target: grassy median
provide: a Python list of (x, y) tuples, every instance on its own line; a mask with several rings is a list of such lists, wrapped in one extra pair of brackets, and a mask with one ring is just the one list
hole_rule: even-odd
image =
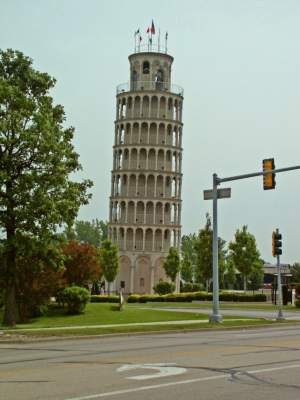
[[(29, 323), (23, 324), (18, 324), (14, 330), (1, 326), (0, 327), (4, 333), (12, 335), (24, 335), (32, 337), (59, 336), (93, 335), (119, 333), (156, 332), (179, 330), (185, 330), (213, 328), (217, 329), (222, 328), (241, 327), (263, 325), (271, 325), (275, 322), (266, 320), (259, 318), (237, 317), (229, 316), (224, 318), (222, 324), (209, 324), (208, 319), (209, 309), (207, 313), (171, 311), (144, 308), (146, 305), (125, 305), (124, 311), (119, 311), (117, 304), (107, 304), (91, 303), (87, 305), (85, 313), (78, 315), (68, 315), (65, 310), (59, 309), (55, 307), (51, 307), (46, 315), (33, 319)], [(176, 306), (176, 302), (171, 304)], [(182, 307), (182, 302), (178, 304)], [(145, 323), (150, 325), (141, 325)]]

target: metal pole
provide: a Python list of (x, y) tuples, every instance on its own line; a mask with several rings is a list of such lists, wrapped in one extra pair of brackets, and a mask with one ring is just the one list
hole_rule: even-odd
[[(278, 298), (278, 314), (277, 319), (278, 321), (283, 320), (284, 320), (283, 313), (283, 309), (282, 311), (283, 306), (282, 299), (282, 293), (281, 276), (280, 259), (280, 255), (277, 255), (277, 280)], [(276, 234), (279, 234), (279, 229), (276, 229)]]
[(212, 245), (213, 255), (213, 312), (210, 318), (210, 323), (218, 323), (222, 322), (222, 317), (219, 311), (219, 287), (218, 264), (218, 230), (217, 211), (217, 207), (218, 193), (217, 192), (218, 180), (216, 172), (213, 176), (213, 241)]

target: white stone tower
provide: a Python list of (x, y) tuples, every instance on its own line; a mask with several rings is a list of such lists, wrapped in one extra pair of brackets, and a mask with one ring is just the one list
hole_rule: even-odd
[(183, 89), (171, 83), (171, 69), (173, 57), (155, 46), (148, 46), (145, 52), (140, 47), (129, 56), (130, 70), (130, 82), (117, 86), (115, 133), (113, 151), (113, 165), (111, 187), (109, 222), (109, 236), (120, 248), (120, 272), (115, 283), (116, 290), (123, 286), (124, 293), (153, 293), (153, 286), (161, 280), (167, 280), (162, 265), (170, 247), (180, 248), (181, 231), (182, 143), (182, 121)]

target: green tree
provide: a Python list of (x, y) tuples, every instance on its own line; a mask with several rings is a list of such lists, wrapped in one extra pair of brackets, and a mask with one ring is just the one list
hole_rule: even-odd
[(183, 258), (181, 262), (181, 278), (186, 282), (192, 282), (193, 280), (193, 269), (192, 264), (190, 260), (186, 258)]
[(108, 283), (108, 295), (111, 291), (111, 284), (115, 279), (119, 270), (119, 258), (118, 249), (117, 245), (113, 244), (108, 238), (102, 242), (102, 245), (99, 252), (100, 256), (100, 264), (103, 270), (103, 274), (105, 278)]
[[(38, 238), (34, 238), (27, 235), (22, 235), (18, 244), (18, 248), (16, 258), (16, 297), (18, 309), (19, 322), (25, 322), (30, 318), (40, 315), (42, 311), (48, 305), (51, 296), (55, 296), (58, 290), (64, 287), (63, 270), (63, 255), (60, 247), (61, 243), (55, 239), (45, 240)], [(0, 286), (4, 289), (6, 284), (5, 279), (0, 279)]]
[(225, 267), (226, 281), (227, 284), (233, 286), (235, 285), (237, 279), (236, 278), (236, 271), (233, 260), (231, 255), (229, 255), (226, 259)]
[(300, 281), (300, 264), (299, 262), (295, 262), (291, 267), (292, 281), (295, 283), (299, 283)]
[(96, 247), (100, 247), (102, 242), (107, 238), (107, 222), (101, 221), (103, 220), (93, 219), (92, 221), (76, 220), (73, 228), (66, 228), (65, 235), (68, 240), (78, 240), (79, 242), (88, 243)]
[(55, 85), (55, 80), (46, 73), (42, 73), (35, 70), (32, 65), (32, 60), (18, 51), (9, 50), (5, 51), (0, 50), (0, 227), (4, 234), (4, 255), (5, 261), (1, 265), (0, 275), (5, 276), (6, 283), (5, 296), (4, 324), (12, 326), (17, 322), (17, 298), (16, 293), (17, 271), (16, 260), (18, 252), (18, 246), (23, 235), (27, 235), (37, 238), (53, 237), (58, 227), (64, 224), (71, 226), (77, 214), (81, 204), (86, 204), (90, 196), (86, 194), (87, 190), (91, 185), (91, 181), (75, 182), (70, 180), (69, 175), (74, 173), (81, 168), (78, 155), (74, 150), (72, 143), (74, 128), (66, 128), (64, 111), (62, 105), (54, 105), (49, 92)]
[[(196, 254), (196, 269), (195, 271), (196, 281), (200, 283), (205, 283), (208, 291), (209, 282), (212, 277), (212, 240), (213, 234), (210, 215), (206, 213), (206, 223), (203, 229), (201, 229), (195, 239), (194, 243), (194, 247)], [(225, 259), (226, 256), (225, 245), (226, 242), (222, 239), (218, 237), (218, 246), (219, 268), (219, 276), (220, 286), (222, 286), (224, 281)]]
[(264, 277), (263, 262), (259, 260), (254, 266), (248, 278), (248, 285), (249, 289), (254, 291), (259, 289), (263, 286)]
[(94, 246), (88, 243), (80, 243), (75, 240), (71, 240), (62, 246), (62, 249), (65, 256), (64, 267), (64, 273), (63, 277), (68, 285), (74, 285), (78, 286), (85, 287), (90, 283), (101, 279), (102, 273), (99, 257), (97, 250)]
[(195, 252), (194, 243), (195, 245), (196, 235), (194, 234), (190, 234), (188, 235), (183, 235), (182, 238), (181, 243), (182, 265), (181, 274), (182, 280), (183, 278), (185, 282), (192, 282), (194, 279), (194, 274), (196, 266), (197, 256)]
[(247, 281), (249, 277), (255, 268), (258, 268), (258, 265), (263, 263), (260, 258), (260, 254), (257, 248), (255, 236), (247, 231), (247, 226), (244, 225), (240, 231), (238, 228), (235, 234), (234, 241), (230, 242), (229, 245), (230, 253), (235, 267), (241, 274), (243, 278), (244, 286), (244, 290), (247, 291)]
[(177, 274), (179, 273), (181, 265), (180, 261), (180, 257), (177, 249), (173, 247), (170, 247), (168, 254), (165, 260), (164, 259), (163, 267), (165, 271), (167, 276), (173, 281), (171, 282), (175, 282)]

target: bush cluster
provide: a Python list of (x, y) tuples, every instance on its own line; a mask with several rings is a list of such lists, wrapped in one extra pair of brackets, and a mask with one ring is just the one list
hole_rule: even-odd
[(84, 288), (76, 286), (72, 286), (65, 288), (62, 292), (61, 297), (62, 295), (62, 301), (67, 307), (67, 312), (70, 314), (79, 314), (83, 312), (86, 306), (86, 305), (90, 300), (90, 294), (88, 290)]
[(223, 292), (225, 293), (220, 293), (219, 297), (220, 301), (242, 302), (266, 302), (266, 295), (264, 294), (247, 294), (231, 292)]
[(300, 299), (297, 299), (295, 302), (295, 304), (296, 308), (300, 308)]
[(174, 292), (175, 288), (175, 284), (170, 282), (164, 281), (159, 281), (153, 288), (154, 292), (157, 294), (162, 295)]
[[(134, 294), (129, 296), (127, 300), (128, 303), (135, 303), (158, 302), (182, 302), (203, 301), (212, 301), (212, 293), (202, 292), (191, 292), (189, 293), (177, 293), (162, 295), (140, 295)], [(261, 294), (247, 295), (238, 293), (230, 292), (222, 293), (221, 292), (219, 297), (220, 301), (245, 302), (266, 302), (266, 294)]]
[(119, 303), (119, 297), (115, 295), (109, 295), (111, 296), (105, 295), (91, 295), (91, 303)]
[(198, 283), (187, 282), (182, 284), (180, 292), (182, 293), (197, 292), (201, 291), (203, 288), (203, 286), (202, 285)]

